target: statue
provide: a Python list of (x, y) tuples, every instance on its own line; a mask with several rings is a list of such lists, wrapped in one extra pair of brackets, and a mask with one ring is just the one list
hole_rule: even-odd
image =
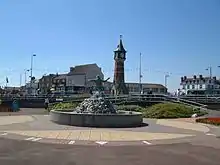
[(108, 78), (105, 80), (101, 79), (99, 75), (98, 76), (97, 74), (96, 79), (90, 80), (91, 82), (95, 82), (95, 86), (97, 87), (95, 87), (98, 92), (100, 92), (104, 90), (104, 88), (103, 83), (108, 81), (110, 78)]

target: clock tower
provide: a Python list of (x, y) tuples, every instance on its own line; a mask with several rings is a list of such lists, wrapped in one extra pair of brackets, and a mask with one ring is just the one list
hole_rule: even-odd
[(123, 46), (122, 39), (122, 35), (120, 35), (120, 40), (118, 45), (116, 49), (115, 51), (114, 49), (114, 62), (115, 60), (114, 72), (113, 89), (113, 94), (117, 95), (122, 94), (128, 94), (128, 92), (127, 88), (125, 84), (124, 75), (124, 63), (126, 59), (126, 51)]

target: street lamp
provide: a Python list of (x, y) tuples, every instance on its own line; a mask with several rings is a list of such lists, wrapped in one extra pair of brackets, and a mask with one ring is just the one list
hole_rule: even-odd
[(142, 86), (141, 81), (143, 77), (142, 73), (142, 69), (141, 71), (142, 67), (141, 69), (142, 58), (141, 59), (142, 55), (140, 52), (140, 59), (139, 63), (140, 61), (139, 66), (139, 91), (141, 95), (142, 91)]
[(27, 82), (27, 72), (31, 71), (29, 69), (25, 69), (24, 71), (25, 77), (25, 86)]
[(32, 92), (32, 82), (33, 74), (32, 76), (33, 72), (33, 59), (36, 55), (37, 54), (33, 54), (32, 56), (31, 54), (31, 66), (30, 70), (31, 74), (30, 76), (31, 80), (30, 79), (30, 84), (31, 94)]
[(32, 55), (31, 56), (31, 65), (30, 72), (31, 70), (31, 74), (30, 78), (31, 76), (31, 82), (32, 80), (33, 74), (32, 76), (33, 72), (33, 57), (37, 56), (34, 54)]
[(205, 70), (209, 71), (210, 80), (212, 77), (212, 67), (211, 66), (209, 67)]
[(168, 77), (170, 77), (167, 73), (164, 78), (165, 78), (165, 86), (167, 89), (167, 81)]

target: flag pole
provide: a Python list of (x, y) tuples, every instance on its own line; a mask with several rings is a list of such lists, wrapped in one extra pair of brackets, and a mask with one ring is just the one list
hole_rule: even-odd
[(7, 87), (8, 81), (8, 77), (6, 77), (6, 89)]

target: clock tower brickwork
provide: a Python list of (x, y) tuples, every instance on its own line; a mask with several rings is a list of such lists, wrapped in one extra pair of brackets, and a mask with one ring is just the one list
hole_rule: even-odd
[(112, 90), (113, 94), (117, 95), (124, 94), (128, 94), (128, 90), (125, 84), (124, 73), (124, 63), (126, 59), (126, 51), (123, 46), (122, 40), (122, 36), (120, 36), (120, 41), (115, 51), (114, 52), (114, 61), (115, 59), (114, 73), (113, 88)]

